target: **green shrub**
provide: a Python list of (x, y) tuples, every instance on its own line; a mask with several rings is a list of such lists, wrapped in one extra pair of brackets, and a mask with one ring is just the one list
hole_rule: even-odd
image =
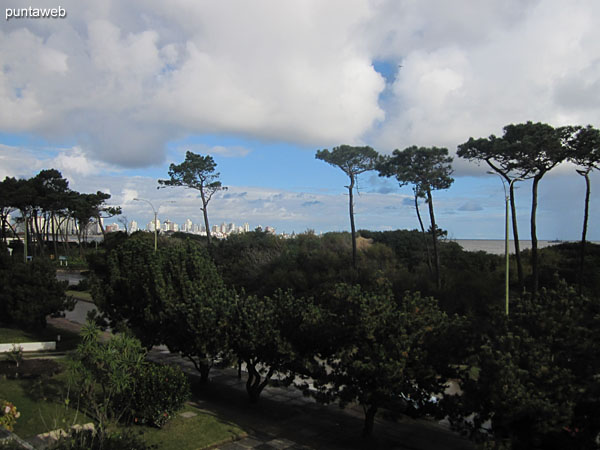
[(160, 428), (169, 420), (176, 411), (180, 409), (190, 396), (190, 387), (187, 377), (179, 367), (166, 366), (150, 363), (143, 366), (138, 375), (135, 389), (126, 400), (130, 403), (129, 420), (134, 423), (150, 424)]
[(139, 438), (130, 432), (119, 433), (95, 432), (91, 430), (77, 430), (62, 438), (48, 448), (48, 450), (148, 450), (156, 447), (148, 445)]

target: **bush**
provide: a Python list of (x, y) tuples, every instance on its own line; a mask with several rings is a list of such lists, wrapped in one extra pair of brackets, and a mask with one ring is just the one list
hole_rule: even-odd
[(179, 367), (165, 366), (153, 363), (149, 363), (140, 370), (134, 392), (125, 400), (131, 402), (129, 420), (134, 423), (150, 424), (160, 428), (172, 417), (173, 413), (180, 409), (190, 396), (190, 387), (187, 377)]
[(156, 447), (147, 444), (131, 432), (117, 433), (97, 432), (90, 430), (77, 430), (72, 432), (67, 436), (63, 437), (49, 447), (48, 450), (148, 450)]

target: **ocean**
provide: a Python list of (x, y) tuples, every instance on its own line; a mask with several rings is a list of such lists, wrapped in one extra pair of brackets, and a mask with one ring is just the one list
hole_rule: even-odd
[[(500, 255), (504, 254), (505, 242), (503, 239), (499, 240), (469, 239), (451, 239), (451, 241), (458, 243), (465, 251), (484, 251), (488, 253)], [(538, 240), (538, 248), (542, 248), (567, 241), (563, 241), (555, 242), (557, 241)], [(531, 249), (531, 240), (520, 240), (519, 241), (521, 251), (527, 249)], [(514, 240), (509, 240), (509, 251), (512, 255), (515, 253), (514, 244)]]

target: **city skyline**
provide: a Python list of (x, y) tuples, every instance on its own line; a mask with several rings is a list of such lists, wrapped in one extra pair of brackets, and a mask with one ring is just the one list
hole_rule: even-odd
[[(122, 206), (124, 216), (148, 224), (154, 213), (134, 198), (146, 198), (173, 221), (201, 221), (200, 202), (195, 191), (180, 188), (158, 189), (157, 180), (168, 178), (169, 163), (181, 164), (187, 151), (213, 156), (227, 191), (216, 194), (208, 208), (211, 225), (240, 217), (252, 224), (268, 224), (285, 233), (344, 231), (349, 229), (345, 174), (315, 158), (315, 151), (340, 145), (368, 145), (384, 155), (411, 145), (447, 147), (453, 157), (457, 146), (473, 137), (501, 136), (504, 125), (529, 121), (559, 125), (600, 125), (600, 31), (592, 18), (600, 16), (600, 3), (590, 0), (567, 4), (558, 0), (525, 2), (496, 0), (479, 4), (468, 1), (448, 2), (375, 1), (233, 2), (224, 5), (181, 0), (168, 4), (135, 1), (126, 4), (112, 0), (97, 5), (65, 0), (65, 17), (50, 19), (17, 18), (6, 21), (0, 32), (0, 163), (0, 180), (7, 176), (30, 178), (42, 169), (58, 168), (76, 191), (111, 193), (110, 205)], [(485, 173), (488, 168), (454, 158), (454, 184), (447, 190), (433, 192), (438, 225), (454, 238), (502, 239), (504, 232), (504, 191), (499, 178)], [(562, 164), (544, 177), (539, 186), (538, 238), (575, 240), (581, 236), (585, 183), (571, 164)], [(411, 188), (369, 172), (360, 177), (355, 205), (357, 228), (379, 230), (418, 229)], [(522, 238), (529, 238), (531, 180), (517, 183), (517, 216)], [(593, 171), (588, 239), (600, 241), (600, 198), (595, 194), (600, 175)], [(18, 0), (8, 0), (7, 7), (19, 7)]]

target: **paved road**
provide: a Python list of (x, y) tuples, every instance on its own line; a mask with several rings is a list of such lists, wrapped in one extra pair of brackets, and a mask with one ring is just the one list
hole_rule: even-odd
[(76, 302), (75, 307), (73, 311), (65, 311), (65, 318), (70, 321), (80, 324), (84, 324), (86, 320), (89, 311), (96, 310), (96, 306), (89, 302), (78, 300)]

